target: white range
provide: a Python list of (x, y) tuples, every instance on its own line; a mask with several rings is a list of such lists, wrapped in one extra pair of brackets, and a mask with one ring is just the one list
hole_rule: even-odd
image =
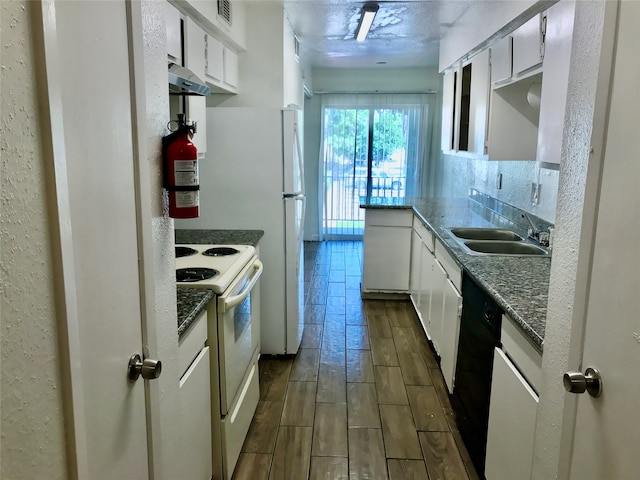
[(210, 288), (216, 295), (209, 303), (207, 309), (207, 344), (210, 348), (212, 447), (213, 478), (230, 480), (259, 400), (259, 383), (258, 361), (260, 350), (260, 322), (259, 289), (255, 288), (264, 268), (253, 246), (243, 245), (221, 245), (177, 244), (176, 249), (176, 279), (178, 288)]

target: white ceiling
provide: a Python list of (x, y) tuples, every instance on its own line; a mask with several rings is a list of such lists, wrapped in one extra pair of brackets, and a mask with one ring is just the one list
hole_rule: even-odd
[(317, 67), (373, 67), (378, 66), (395, 67), (438, 66), (439, 42), (449, 26), (456, 21), (469, 6), (479, 0), (430, 0), (384, 1), (376, 2), (380, 8), (365, 42), (356, 42), (354, 38), (362, 6), (367, 2), (346, 0), (284, 0), (285, 10), (293, 28), (300, 40), (300, 44), (305, 63)]

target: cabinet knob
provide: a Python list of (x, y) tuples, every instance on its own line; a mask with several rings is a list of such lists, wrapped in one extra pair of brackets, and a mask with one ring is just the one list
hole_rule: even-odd
[(584, 374), (580, 372), (568, 372), (564, 374), (563, 379), (564, 388), (567, 392), (574, 393), (584, 393), (586, 390), (592, 397), (599, 397), (602, 392), (602, 382), (600, 373), (596, 368), (588, 367)]

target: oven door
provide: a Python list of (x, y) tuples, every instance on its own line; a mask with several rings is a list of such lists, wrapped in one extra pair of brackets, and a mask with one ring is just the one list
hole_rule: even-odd
[(220, 385), (221, 415), (226, 415), (236, 396), (242, 381), (252, 360), (255, 348), (259, 345), (259, 326), (253, 324), (258, 322), (259, 316), (257, 303), (252, 292), (258, 281), (263, 271), (263, 264), (257, 258), (248, 263), (224, 293), (218, 297), (218, 346)]

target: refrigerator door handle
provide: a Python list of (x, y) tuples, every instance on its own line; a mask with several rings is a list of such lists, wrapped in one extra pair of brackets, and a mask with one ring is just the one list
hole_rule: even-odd
[(300, 140), (300, 133), (298, 129), (298, 125), (297, 120), (294, 124), (294, 138), (295, 146), (297, 153), (298, 164), (300, 176), (301, 188), (303, 195), (305, 191), (304, 166), (303, 158), (302, 154)]

